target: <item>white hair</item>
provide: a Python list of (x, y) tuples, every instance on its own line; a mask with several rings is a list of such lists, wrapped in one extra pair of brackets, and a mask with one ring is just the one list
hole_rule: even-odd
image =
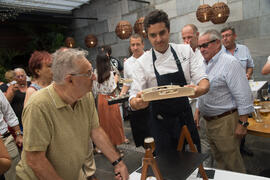
[(15, 74), (17, 72), (23, 72), (26, 76), (26, 73), (24, 69), (22, 68), (15, 68), (14, 70)]
[(221, 35), (218, 31), (214, 29), (209, 29), (211, 30), (208, 30), (201, 34), (200, 37), (205, 35), (209, 35), (209, 39), (210, 41), (213, 40), (217, 40), (215, 39), (221, 40)]
[(52, 64), (52, 68), (53, 78), (54, 82), (59, 84), (63, 83), (64, 79), (67, 74), (78, 73), (79, 73), (78, 65), (76, 62), (87, 56), (87, 51), (83, 50), (76, 49), (72, 48), (61, 48), (52, 54), (53, 63)]

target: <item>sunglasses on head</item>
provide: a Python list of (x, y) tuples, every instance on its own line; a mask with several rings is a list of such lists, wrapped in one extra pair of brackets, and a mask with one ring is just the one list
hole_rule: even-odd
[(210, 45), (209, 44), (214, 42), (218, 39), (213, 39), (215, 40), (212, 40), (208, 42), (204, 43), (200, 45), (197, 46), (200, 48), (206, 48)]

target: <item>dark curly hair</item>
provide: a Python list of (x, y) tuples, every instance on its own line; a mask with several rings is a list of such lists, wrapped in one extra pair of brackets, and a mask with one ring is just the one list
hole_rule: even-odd
[(167, 13), (161, 10), (155, 10), (151, 12), (145, 17), (144, 22), (144, 27), (147, 33), (150, 26), (151, 25), (158, 23), (164, 22), (167, 29), (170, 30), (170, 21), (169, 21)]

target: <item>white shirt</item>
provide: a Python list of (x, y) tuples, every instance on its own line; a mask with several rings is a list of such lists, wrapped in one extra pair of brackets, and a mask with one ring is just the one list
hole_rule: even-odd
[[(133, 56), (129, 57), (124, 63), (124, 78), (127, 79), (133, 79), (132, 75), (134, 70), (136, 70), (135, 67), (135, 65), (137, 58), (136, 58)], [(132, 83), (124, 83), (125, 86), (129, 86), (130, 87)], [(144, 53), (140, 56), (141, 57)]]
[(4, 134), (8, 129), (8, 124), (11, 127), (13, 127), (19, 124), (18, 118), (16, 116), (11, 106), (5, 96), (2, 92), (0, 89), (0, 92), (0, 125), (0, 134)]
[[(184, 75), (188, 85), (192, 82), (197, 85), (202, 79), (207, 78), (207, 76), (205, 72), (205, 68), (201, 62), (200, 63), (201, 59), (195, 55), (193, 51), (189, 45), (180, 44), (176, 44), (170, 43), (170, 46), (172, 46), (176, 53), (180, 61), (184, 74)], [(133, 73), (133, 82), (130, 93), (130, 99), (136, 96), (137, 93), (144, 89), (157, 86), (157, 82), (156, 77), (154, 71), (152, 55), (152, 49), (149, 51), (144, 53), (141, 57), (136, 60), (136, 69)], [(169, 47), (166, 52), (162, 54), (156, 51), (155, 52), (157, 58), (155, 62), (155, 66), (157, 70), (160, 75), (177, 72), (178, 70), (175, 60), (170, 47)]]

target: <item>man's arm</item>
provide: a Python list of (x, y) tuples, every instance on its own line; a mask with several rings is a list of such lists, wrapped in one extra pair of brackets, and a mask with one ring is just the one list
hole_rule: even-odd
[(266, 75), (270, 73), (270, 63), (266, 63), (262, 69), (261, 73), (262, 75)]
[[(97, 127), (97, 128), (92, 129), (91, 136), (92, 140), (95, 144), (102, 152), (108, 159), (111, 163), (114, 162), (119, 159), (120, 156), (116, 151), (114, 147), (110, 141), (107, 135), (101, 127)], [(128, 180), (129, 176), (127, 168), (123, 162), (122, 160), (114, 166), (114, 170), (115, 174), (118, 174), (115, 179)]]
[[(246, 135), (247, 131), (247, 128), (242, 125), (241, 124), (237, 122), (237, 125), (235, 131), (235, 135), (241, 138), (245, 135)], [(240, 115), (239, 117), (240, 121), (245, 122), (249, 121), (248, 120), (248, 115)]]
[(28, 165), (33, 171), (38, 178), (40, 180), (53, 180), (51, 179), (58, 180), (63, 180), (56, 172), (54, 168), (47, 158), (46, 157), (46, 152), (36, 151), (32, 152), (28, 151), (25, 151), (26, 155), (26, 162)]
[[(23, 137), (21, 132), (20, 127), (21, 126), (17, 125), (13, 127), (12, 128), (16, 134), (16, 140), (15, 138), (16, 141), (16, 145), (17, 143), (18, 147), (22, 147), (23, 143)], [(18, 135), (17, 133), (18, 131)]]
[(4, 93), (8, 101), (11, 102), (13, 99), (15, 91), (16, 91), (20, 88), (18, 88), (18, 84), (12, 84), (14, 85), (10, 85), (5, 93)]
[(248, 67), (246, 71), (246, 75), (248, 80), (251, 79), (253, 72), (253, 67)]
[(205, 79), (200, 80), (198, 84), (196, 85), (187, 85), (184, 87), (193, 87), (195, 91), (195, 95), (194, 96), (190, 96), (191, 98), (195, 98), (207, 93), (209, 89), (210, 85), (209, 80), (205, 78)]

